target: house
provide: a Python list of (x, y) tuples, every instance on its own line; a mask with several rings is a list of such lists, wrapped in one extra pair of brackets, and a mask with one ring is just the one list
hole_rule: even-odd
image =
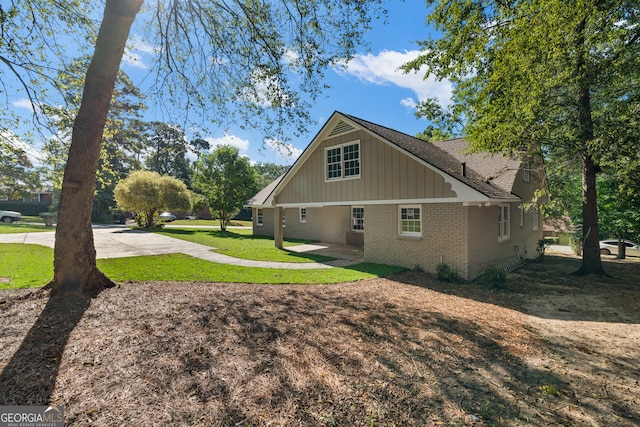
[(465, 154), (466, 142), (461, 139), (430, 143), (388, 128), (345, 114), (335, 112), (287, 173), (277, 179), (246, 203), (252, 209), (254, 235), (274, 236), (275, 246), (282, 247), (282, 237), (310, 239), (362, 247), (366, 262), (390, 264), (434, 272), (440, 263), (445, 263), (465, 279), (474, 279), (490, 266), (509, 266), (538, 256), (537, 246), (542, 237), (541, 221), (534, 194), (543, 187), (543, 170), (541, 162), (525, 162), (513, 157), (489, 153)]

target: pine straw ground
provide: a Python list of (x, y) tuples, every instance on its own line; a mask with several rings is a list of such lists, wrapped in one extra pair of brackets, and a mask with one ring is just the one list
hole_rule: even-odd
[(105, 291), (92, 300), (58, 301), (20, 291), (0, 291), (0, 404), (64, 404), (66, 423), (75, 426), (187, 426), (418, 426), (441, 425), (472, 426), (640, 426), (640, 261), (606, 261), (611, 278), (576, 278), (567, 274), (579, 266), (575, 258), (547, 255), (543, 263), (533, 263), (509, 276), (509, 289), (497, 293), (473, 284), (443, 284), (424, 273), (408, 272), (388, 278), (335, 285), (280, 286), (188, 283), (129, 283)]

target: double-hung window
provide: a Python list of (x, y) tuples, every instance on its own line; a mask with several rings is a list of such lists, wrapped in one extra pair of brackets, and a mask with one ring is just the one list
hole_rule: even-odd
[(498, 241), (508, 240), (510, 232), (510, 228), (509, 205), (499, 205), (498, 208), (499, 209), (498, 216)]
[(360, 176), (360, 144), (358, 140), (344, 144), (325, 148), (326, 180), (333, 180), (357, 178)]
[(523, 181), (526, 182), (530, 182), (531, 178), (531, 163), (530, 161), (527, 161), (523, 162)]
[(306, 208), (300, 208), (299, 211), (299, 222), (302, 223), (306, 223), (307, 221), (307, 217)]
[(414, 206), (399, 206), (399, 235), (416, 236), (422, 236), (421, 225), (421, 208), (418, 204)]
[(539, 229), (539, 208), (537, 204), (535, 204), (532, 208), (533, 229), (534, 231)]
[(364, 207), (352, 207), (352, 231), (360, 232), (364, 230)]
[(258, 207), (257, 212), (256, 225), (259, 226), (263, 226), (264, 215), (263, 214), (263, 209)]

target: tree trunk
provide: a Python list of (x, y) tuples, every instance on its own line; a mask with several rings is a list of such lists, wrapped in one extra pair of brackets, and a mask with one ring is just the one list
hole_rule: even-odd
[(94, 195), (96, 174), (102, 141), (102, 136), (112, 97), (115, 82), (131, 26), (144, 0), (107, 0), (103, 20), (97, 37), (94, 55), (86, 75), (85, 85), (81, 105), (73, 127), (72, 139), (63, 180), (56, 233), (54, 256), (54, 279), (50, 284), (53, 296), (71, 293), (92, 294), (105, 287), (114, 285), (96, 266), (96, 255), (91, 224), (92, 204)]
[(598, 168), (594, 163), (590, 155), (583, 152), (582, 166), (582, 170), (583, 217), (583, 236), (582, 263), (580, 269), (574, 273), (577, 275), (598, 274), (606, 275), (603, 267), (600, 254), (597, 204), (596, 179)]
[(577, 100), (579, 139), (581, 144), (583, 221), (583, 236), (582, 263), (580, 269), (573, 274), (579, 275), (596, 274), (605, 274), (600, 256), (596, 182), (596, 176), (599, 171), (599, 167), (594, 161), (589, 148), (594, 138), (593, 120), (590, 101), (591, 83), (588, 65), (586, 59), (588, 53), (585, 46), (585, 36), (586, 20), (582, 19), (576, 29), (576, 39), (575, 44), (577, 56), (575, 75), (577, 83)]
[(618, 252), (617, 259), (626, 259), (626, 246), (624, 240), (625, 235), (622, 232), (618, 237)]

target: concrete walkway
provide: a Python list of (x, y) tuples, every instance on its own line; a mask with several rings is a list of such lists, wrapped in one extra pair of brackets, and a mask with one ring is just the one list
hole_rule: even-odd
[[(94, 244), (96, 248), (96, 255), (98, 259), (156, 255), (175, 253), (182, 253), (197, 258), (218, 263), (249, 267), (258, 267), (280, 269), (310, 269), (340, 267), (351, 265), (362, 261), (361, 252), (354, 251), (353, 256), (347, 257), (349, 248), (345, 249), (342, 245), (320, 244), (296, 246), (288, 249), (297, 252), (311, 252), (340, 258), (340, 251), (344, 252), (342, 259), (338, 259), (324, 263), (293, 263), (260, 261), (240, 259), (213, 252), (211, 247), (140, 230), (135, 230), (123, 225), (110, 225), (106, 226), (94, 226)], [(0, 234), (0, 243), (12, 243), (35, 244), (54, 248), (55, 232), (42, 232), (7, 234)]]

